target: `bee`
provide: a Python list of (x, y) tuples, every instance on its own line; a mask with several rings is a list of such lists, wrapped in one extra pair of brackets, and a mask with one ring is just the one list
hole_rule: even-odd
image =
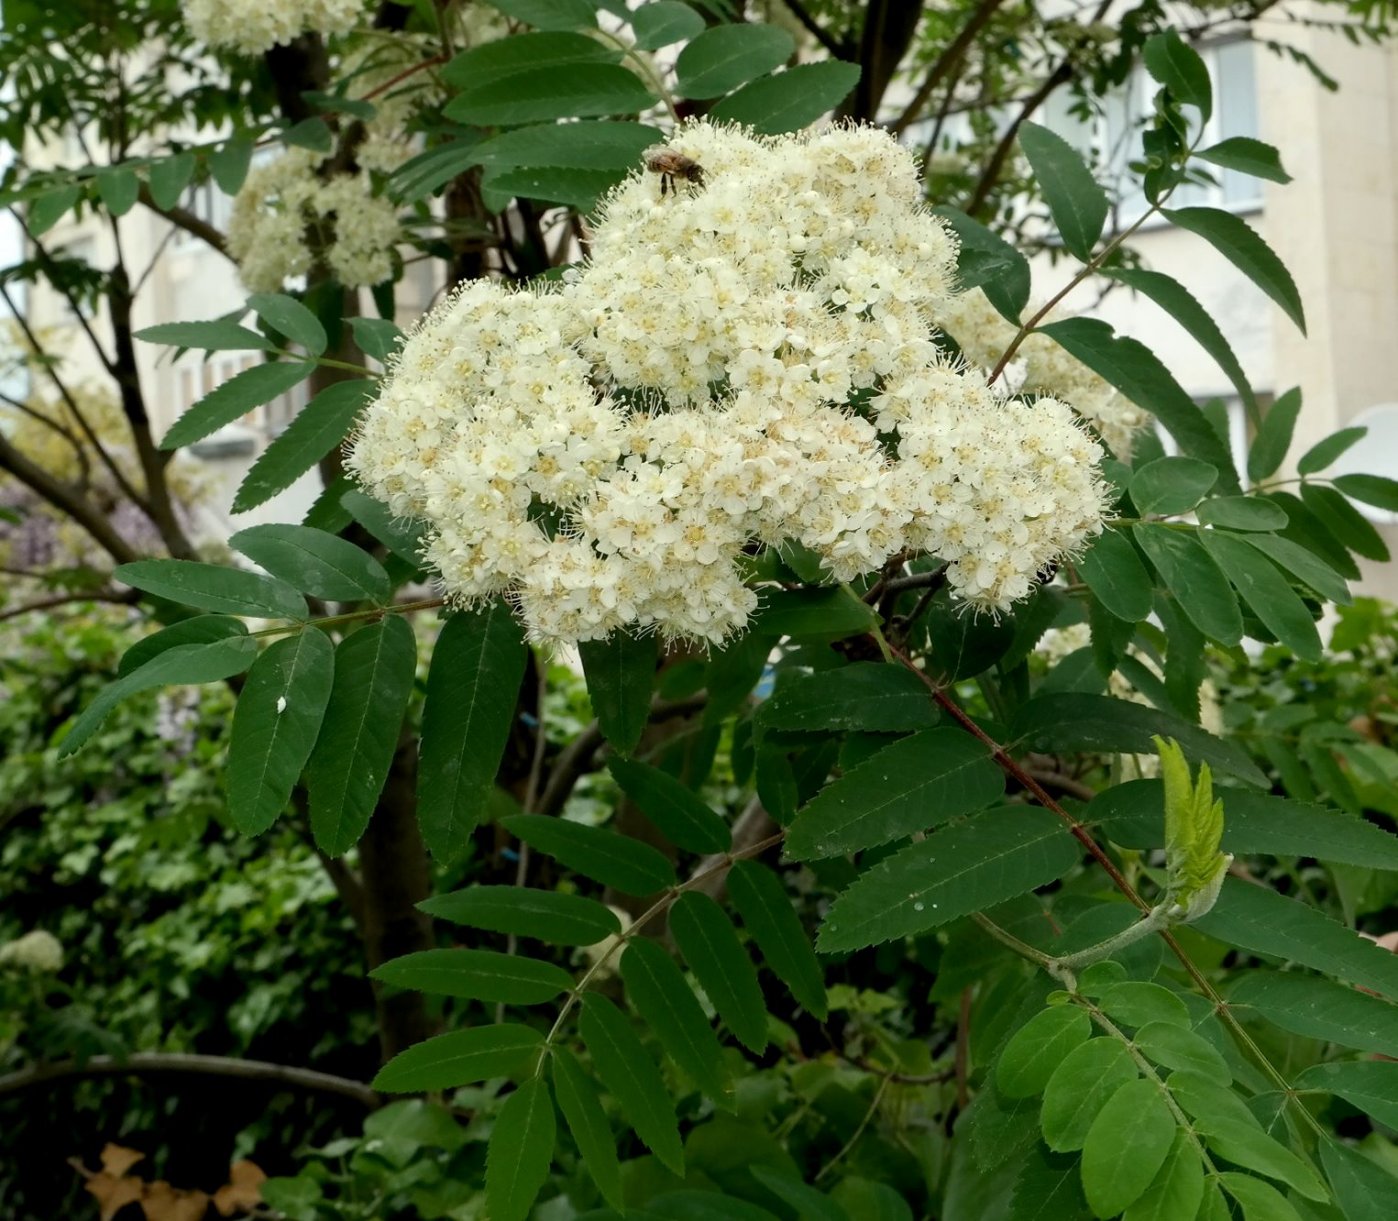
[(677, 178), (701, 187), (704, 185), (704, 170), (696, 161), (664, 145), (654, 145), (643, 153), (645, 169), (660, 175), (662, 198), (674, 187)]

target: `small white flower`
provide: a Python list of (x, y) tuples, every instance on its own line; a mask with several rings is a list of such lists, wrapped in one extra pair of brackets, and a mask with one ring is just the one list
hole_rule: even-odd
[(10, 966), (38, 973), (58, 973), (64, 966), (64, 954), (61, 942), (52, 934), (43, 930), (33, 930), (16, 939), (0, 946), (0, 966)]

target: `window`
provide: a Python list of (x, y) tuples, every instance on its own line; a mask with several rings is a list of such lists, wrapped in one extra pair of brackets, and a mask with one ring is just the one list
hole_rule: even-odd
[[(1160, 87), (1139, 65), (1127, 80), (1103, 99), (1101, 112), (1086, 120), (1071, 111), (1075, 98), (1065, 90), (1057, 90), (1046, 103), (1044, 122), (1089, 159), (1105, 169), (1105, 184), (1117, 203), (1117, 225), (1126, 225), (1139, 218), (1147, 207), (1139, 177), (1129, 166), (1141, 157), (1141, 131), (1152, 111), (1152, 99)], [(1235, 41), (1198, 48), (1210, 72), (1214, 96), (1214, 112), (1206, 126), (1200, 148), (1230, 137), (1257, 137), (1257, 111), (1253, 44), (1247, 41)], [(1257, 178), (1211, 166), (1214, 184), (1184, 183), (1171, 196), (1171, 206), (1215, 206), (1241, 211), (1261, 206), (1261, 187)], [(1197, 131), (1199, 113), (1192, 107), (1183, 108)]]
[[(226, 194), (211, 179), (189, 186), (181, 203), (184, 208), (221, 233), (226, 232), (232, 210), (232, 197)], [(200, 247), (203, 243), (201, 239), (182, 229), (177, 229), (173, 240), (177, 248)]]

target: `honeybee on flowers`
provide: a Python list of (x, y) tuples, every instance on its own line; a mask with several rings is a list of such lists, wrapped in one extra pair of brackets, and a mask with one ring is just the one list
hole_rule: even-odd
[(645, 150), (643, 154), (645, 168), (650, 172), (659, 174), (661, 178), (661, 196), (665, 196), (670, 189), (675, 189), (675, 179), (680, 179), (700, 187), (704, 185), (704, 171), (700, 164), (683, 154), (664, 145), (655, 145)]

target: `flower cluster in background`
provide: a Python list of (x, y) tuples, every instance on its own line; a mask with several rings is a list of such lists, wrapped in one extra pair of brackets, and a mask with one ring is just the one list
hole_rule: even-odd
[(36, 928), (16, 939), (0, 945), (0, 967), (8, 966), (37, 973), (52, 974), (62, 970), (64, 963), (64, 954), (62, 944), (53, 934)]
[(280, 291), (287, 280), (310, 272), (318, 249), (334, 278), (346, 287), (376, 286), (393, 274), (392, 253), (400, 234), (396, 208), (389, 199), (376, 195), (368, 172), (334, 174), (325, 179), (317, 173), (325, 157), (299, 148), (290, 148), (275, 159), (252, 169), (235, 199), (227, 235), (229, 253), (237, 260), (243, 283), (253, 292)]
[[(1116, 389), (1046, 335), (1034, 333), (1027, 336), (1016, 351), (1009, 373), (1017, 392), (1052, 395), (1067, 403), (1094, 427), (1115, 455), (1125, 461), (1130, 459), (1133, 435), (1149, 422), (1150, 414), (1120, 394)], [(956, 340), (968, 362), (987, 371), (993, 368), (1018, 332), (994, 307), (978, 287), (953, 298), (937, 323)]]
[(817, 554), (837, 581), (876, 570), (895, 556), (929, 552), (947, 561), (951, 588), (976, 605), (1000, 610), (1029, 593), (1038, 572), (1081, 547), (1101, 526), (1105, 492), (1096, 468), (1103, 451), (1062, 401), (1008, 399), (942, 353), (934, 326), (954, 297), (955, 242), (941, 222), (923, 210), (914, 157), (877, 128), (836, 127), (814, 135), (764, 138), (698, 121), (679, 129), (669, 148), (703, 167), (700, 184), (639, 172), (607, 198), (593, 234), (589, 261), (552, 292), (513, 292), (491, 282), (470, 283), (427, 316), (410, 336), (356, 437), (349, 465), (374, 494), (430, 527), (427, 553), (451, 598), (465, 604), (505, 593), (515, 600), (533, 638), (547, 643), (596, 639), (626, 624), (655, 629), (666, 636), (720, 642), (744, 626), (759, 598), (745, 583), (745, 556), (756, 547), (794, 539)]
[(247, 55), (260, 55), (272, 47), (289, 43), (303, 33), (330, 35), (342, 34), (352, 29), (364, 13), (365, 0), (183, 0), (184, 20), (194, 38), (212, 48), (230, 50)]

